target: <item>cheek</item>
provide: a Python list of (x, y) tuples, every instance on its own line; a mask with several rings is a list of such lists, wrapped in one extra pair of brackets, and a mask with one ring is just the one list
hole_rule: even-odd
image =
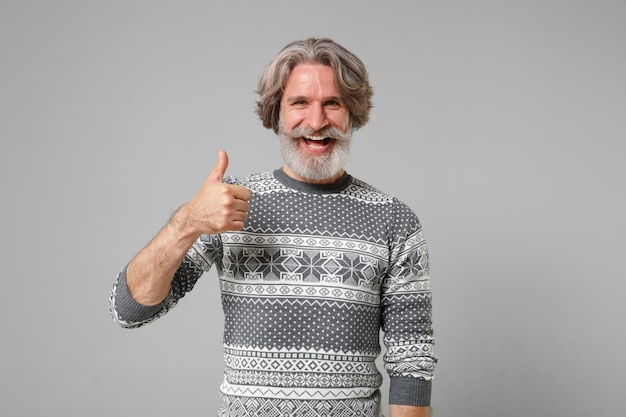
[(302, 118), (295, 112), (285, 112), (281, 113), (281, 117), (283, 129), (284, 132), (287, 133), (291, 132), (296, 126), (300, 123)]
[(349, 126), (349, 119), (348, 115), (342, 112), (343, 113), (338, 113), (334, 114), (330, 117), (331, 123), (335, 126), (339, 128), (344, 132), (346, 132)]

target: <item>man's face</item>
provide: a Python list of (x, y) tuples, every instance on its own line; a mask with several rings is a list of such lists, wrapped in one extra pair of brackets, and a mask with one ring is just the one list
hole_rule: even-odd
[(280, 112), (281, 124), (280, 128), (281, 148), (286, 163), (285, 170), (287, 174), (300, 181), (319, 183), (331, 183), (343, 175), (343, 168), (347, 159), (351, 134), (349, 126), (349, 111), (337, 91), (333, 69), (322, 64), (298, 64), (291, 72), (284, 89), (280, 104)]

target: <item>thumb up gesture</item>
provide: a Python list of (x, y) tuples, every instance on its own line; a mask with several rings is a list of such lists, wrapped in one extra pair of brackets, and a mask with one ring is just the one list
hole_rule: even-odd
[(197, 234), (217, 234), (229, 231), (235, 231), (243, 229), (250, 206), (249, 202), (252, 196), (252, 192), (244, 186), (229, 184), (224, 184), (222, 181), (228, 165), (228, 157), (225, 151), (221, 150), (218, 157), (218, 161), (198, 192), (183, 208), (185, 225), (195, 230)]

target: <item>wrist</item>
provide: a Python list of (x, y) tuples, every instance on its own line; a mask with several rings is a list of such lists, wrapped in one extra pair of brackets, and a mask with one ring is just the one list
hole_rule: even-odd
[(174, 214), (166, 226), (173, 238), (183, 246), (191, 246), (200, 236), (202, 232), (194, 223), (192, 220), (193, 216), (190, 215), (188, 205), (182, 205)]

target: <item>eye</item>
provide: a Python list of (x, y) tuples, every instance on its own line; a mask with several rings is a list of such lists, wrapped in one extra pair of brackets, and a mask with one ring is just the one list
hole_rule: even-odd
[(337, 108), (341, 106), (341, 104), (339, 101), (335, 100), (329, 100), (325, 102), (325, 105), (329, 107)]

